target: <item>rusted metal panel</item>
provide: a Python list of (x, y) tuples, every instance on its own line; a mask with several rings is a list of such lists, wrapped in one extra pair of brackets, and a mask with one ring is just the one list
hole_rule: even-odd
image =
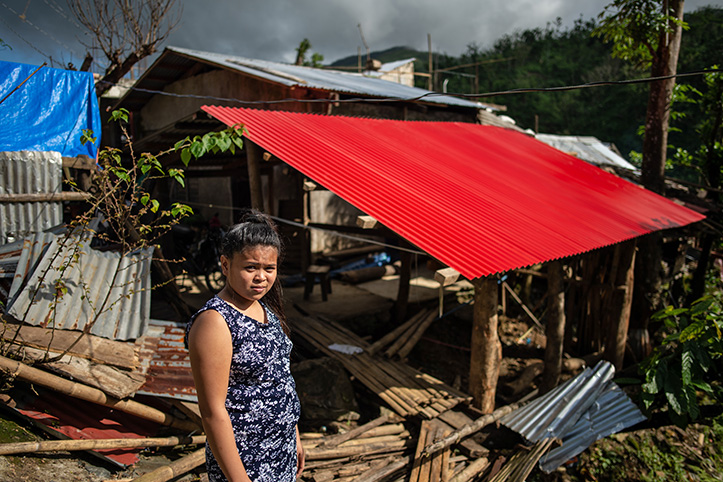
[(22, 266), (25, 271), (24, 282), (17, 276), (18, 286), (13, 285), (14, 290), (7, 311), (11, 316), (33, 325), (55, 327), (61, 329), (84, 330), (96, 335), (119, 340), (135, 339), (144, 333), (150, 316), (150, 265), (152, 248), (124, 256), (114, 252), (102, 252), (89, 248), (89, 241), (73, 237), (55, 236), (35, 267), (30, 261)]
[[(19, 194), (58, 193), (62, 191), (62, 159), (59, 152), (18, 151), (14, 152), (0, 152), (0, 194)], [(25, 236), (48, 229), (62, 223), (62, 202), (26, 202), (22, 203), (2, 202), (0, 206), (0, 245), (20, 240)]]
[[(56, 438), (77, 440), (88, 439), (99, 439), (144, 438), (158, 435), (160, 427), (158, 424), (106, 407), (45, 390), (35, 386), (33, 391), (23, 390), (14, 390), (12, 402), (15, 406), (11, 408), (19, 415), (33, 422), (40, 428)], [(137, 463), (139, 459), (140, 448), (107, 449), (88, 451), (90, 453), (106, 461), (123, 467)]]
[(653, 231), (685, 225), (705, 218), (699, 214), (521, 133), (503, 128), (465, 123), (417, 122), (319, 115), (224, 107), (204, 106), (203, 110), (230, 126), (241, 122), (248, 131), (248, 138), (439, 260), (471, 279), (577, 254), (630, 239)]
[(138, 342), (140, 349), (141, 372), (146, 376), (146, 383), (139, 389), (138, 394), (152, 395), (191, 401), (197, 401), (195, 387), (192, 376), (189, 356), (184, 344), (185, 324), (168, 321), (152, 319), (146, 333)]

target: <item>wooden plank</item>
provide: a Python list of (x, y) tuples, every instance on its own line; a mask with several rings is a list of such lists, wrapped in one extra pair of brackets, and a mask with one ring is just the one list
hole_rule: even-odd
[[(123, 399), (131, 397), (142, 387), (146, 379), (141, 373), (127, 371), (74, 356), (65, 355), (58, 361), (42, 364), (43, 367), (65, 377), (99, 389), (105, 393), (119, 399)], [(15, 346), (11, 351), (21, 357), (35, 361), (40, 361), (44, 359), (46, 354), (45, 350), (28, 347), (19, 347)]]
[(58, 192), (54, 193), (28, 193), (6, 194), (0, 194), (0, 203), (17, 203), (40, 202), (82, 201), (85, 201), (89, 199), (91, 195), (85, 192)]
[(62, 353), (67, 350), (70, 355), (88, 359), (95, 362), (132, 370), (139, 366), (138, 354), (135, 346), (131, 343), (117, 341), (75, 331), (55, 329), (24, 325), (16, 325), (6, 324), (7, 329), (3, 331), (2, 338), (15, 344), (27, 346), (44, 350), (47, 349), (54, 354)]

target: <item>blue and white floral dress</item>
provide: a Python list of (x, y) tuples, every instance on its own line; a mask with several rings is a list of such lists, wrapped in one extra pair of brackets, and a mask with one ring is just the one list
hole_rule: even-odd
[[(216, 310), (226, 320), (232, 337), (233, 351), (229, 377), (229, 386), (225, 404), (232, 423), (240, 456), (249, 477), (255, 482), (291, 482), (295, 480), (297, 458), (295, 429), (300, 413), (300, 403), (289, 367), (292, 344), (284, 332), (276, 315), (262, 302), (266, 317), (265, 324), (245, 315), (220, 298), (216, 296), (211, 299), (190, 319), (186, 331), (186, 339), (193, 322), (200, 313), (207, 310)], [(207, 443), (206, 448), (206, 465), (210, 482), (227, 481)]]

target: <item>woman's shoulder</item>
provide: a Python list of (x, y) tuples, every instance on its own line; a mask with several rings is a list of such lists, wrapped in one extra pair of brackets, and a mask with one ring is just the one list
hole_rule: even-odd
[(214, 318), (223, 319), (227, 324), (228, 322), (227, 304), (217, 296), (214, 296), (205, 303), (189, 320), (186, 327), (184, 340), (187, 347), (188, 345), (188, 338), (191, 328), (198, 319)]

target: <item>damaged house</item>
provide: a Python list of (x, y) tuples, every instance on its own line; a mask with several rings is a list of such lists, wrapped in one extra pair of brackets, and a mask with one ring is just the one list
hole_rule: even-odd
[[(538, 141), (496, 117), (484, 105), (363, 76), (168, 47), (117, 105), (130, 111), (130, 132), (136, 151), (162, 151), (183, 138), (242, 124), (245, 129), (245, 148), (240, 154), (207, 156), (187, 168), (187, 191), (170, 191), (159, 185), (156, 195), (187, 202), (209, 219), (217, 209), (225, 225), (234, 222), (234, 209), (253, 206), (274, 215), (290, 242), (292, 267), (312, 282), (328, 273), (319, 260), (333, 246), (311, 238), (310, 227), (347, 235), (363, 236), (398, 252), (400, 264), (394, 286), (396, 327), (380, 338), (366, 341), (335, 320), (315, 314), (311, 303), (299, 303), (293, 324), (298, 339), (323, 355), (334, 358), (385, 406), (379, 417), (342, 434), (304, 434), (308, 464), (305, 480), (448, 480), (463, 481), (513, 474), (521, 481), (559, 438), (570, 437), (576, 447), (586, 422), (602, 416), (598, 400), (608, 401), (629, 426), (641, 419), (611, 380), (626, 332), (626, 304), (635, 238), (657, 230), (684, 227), (704, 217)], [(498, 275), (546, 262), (550, 298), (561, 297), (563, 278), (560, 260), (603, 249), (616, 249), (615, 285), (624, 287), (610, 296), (611, 314), (606, 323), (605, 361), (558, 386), (524, 407), (524, 401), (496, 408), (495, 395), (501, 352), (498, 331), (498, 302), (506, 284)], [(44, 376), (16, 360), (3, 360), (4, 368), (21, 380), (29, 381), (114, 410), (113, 417), (140, 446), (200, 443), (197, 414), (182, 338), (182, 324), (151, 319), (135, 334), (120, 337), (120, 324), (113, 331), (84, 336), (87, 352), (72, 355), (122, 372), (139, 383), (126, 393), (111, 393), (99, 376), (69, 388), (67, 375)], [(457, 388), (409, 366), (404, 359), (429, 324), (440, 318), (434, 308), (407, 315), (413, 254), (430, 258), (452, 271), (437, 270), (440, 289), (461, 275), (474, 287), (469, 386)], [(488, 449), (469, 436), (498, 420), (535, 445), (507, 464), (493, 464)], [(202, 448), (173, 463), (174, 475), (197, 467), (203, 461)], [(122, 367), (94, 356), (99, 351), (132, 349)], [(544, 467), (551, 468), (575, 454), (549, 452)], [(145, 423), (173, 428), (174, 435), (161, 441)], [(553, 308), (547, 314), (547, 326), (564, 327), (564, 317)], [(37, 307), (39, 321), (49, 308), (30, 301), (15, 311), (16, 315)], [(561, 351), (550, 364), (560, 365), (562, 340), (548, 336), (548, 346)], [(18, 264), (12, 274), (28, 283), (32, 273)], [(529, 430), (529, 422), (537, 429), (550, 428), (551, 438)], [(148, 271), (125, 270), (141, 282)], [(176, 166), (181, 160), (173, 153), (162, 162)], [(331, 285), (324, 296), (342, 296)], [(90, 260), (86, 268), (95, 271), (100, 262)], [(67, 353), (81, 351), (77, 343)]]

